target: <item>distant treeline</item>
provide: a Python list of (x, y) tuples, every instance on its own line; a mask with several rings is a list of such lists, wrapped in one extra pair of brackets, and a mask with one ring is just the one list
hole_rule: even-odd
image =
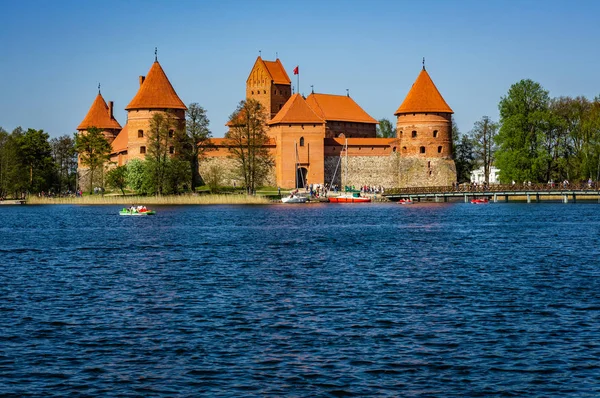
[(16, 128), (10, 134), (0, 126), (0, 198), (12, 197), (17, 198), (23, 197), (28, 193), (53, 192), (57, 194), (64, 194), (75, 191), (76, 186), (77, 154), (75, 150), (73, 136), (67, 135), (50, 139), (48, 134), (41, 130)]
[(531, 182), (600, 180), (600, 96), (596, 96), (593, 100), (580, 96), (551, 98), (548, 92), (538, 83), (528, 79), (512, 84), (506, 96), (502, 97), (499, 103), (500, 120), (498, 124), (485, 116), (475, 124), (473, 129), (466, 134), (461, 134), (454, 125), (455, 157), (459, 182), (469, 181), (470, 170), (484, 165), (487, 177), (492, 164), (500, 169), (500, 178), (503, 183), (531, 181)]

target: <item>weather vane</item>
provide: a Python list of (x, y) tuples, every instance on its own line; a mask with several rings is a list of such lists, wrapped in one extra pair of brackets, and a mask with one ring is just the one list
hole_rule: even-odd
[(100, 90), (101, 86), (100, 83), (98, 83), (98, 94), (102, 93), (101, 92)]
[(423, 70), (425, 70), (425, 58), (424, 56), (422, 60)]
[(157, 47), (155, 47), (155, 62), (157, 62)]

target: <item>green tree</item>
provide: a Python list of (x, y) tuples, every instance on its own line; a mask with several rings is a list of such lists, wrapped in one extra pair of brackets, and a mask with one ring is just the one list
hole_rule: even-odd
[(89, 183), (89, 193), (93, 194), (94, 176), (99, 168), (103, 172), (104, 165), (110, 158), (111, 147), (110, 145), (102, 133), (102, 130), (94, 127), (88, 129), (86, 133), (75, 134), (75, 148), (79, 155), (79, 159), (82, 165), (88, 167)]
[(470, 182), (470, 174), (475, 165), (474, 146), (471, 138), (467, 135), (462, 135), (453, 119), (452, 124), (452, 134), (454, 157), (457, 174), (457, 183)]
[(127, 186), (137, 193), (139, 194), (143, 194), (147, 193), (147, 186), (148, 174), (146, 171), (145, 162), (138, 159), (134, 159), (127, 163), (126, 167), (127, 171), (126, 176)]
[(75, 190), (75, 183), (77, 167), (77, 153), (75, 149), (75, 142), (71, 136), (67, 135), (56, 138), (50, 139), (50, 145), (52, 149), (52, 155), (55, 165), (55, 169), (57, 174), (56, 179), (56, 187), (58, 192), (61, 193), (65, 190)]
[(127, 185), (127, 166), (122, 165), (112, 169), (108, 171), (106, 176), (107, 184), (112, 188), (121, 190), (123, 196), (125, 194), (125, 189)]
[(26, 166), (23, 159), (20, 155), (20, 144), (25, 133), (21, 127), (16, 127), (11, 134), (4, 138), (0, 155), (1, 157), (0, 162), (2, 165), (2, 195), (5, 196), (11, 195), (16, 198), (24, 197), (29, 187), (29, 177)]
[(494, 122), (487, 116), (483, 116), (480, 120), (474, 123), (474, 127), (469, 133), (471, 141), (473, 145), (473, 154), (477, 163), (483, 165), (485, 182), (489, 184), (489, 176), (491, 167), (494, 163), (496, 148), (495, 140), (497, 135), (498, 128), (498, 124)]
[(244, 182), (244, 186), (248, 194), (254, 193), (257, 187), (261, 185), (273, 167), (274, 161), (267, 146), (269, 138), (266, 132), (266, 112), (259, 101), (249, 99), (240, 102), (237, 108), (229, 119), (229, 130), (225, 136), (231, 157), (237, 164), (236, 172)]
[(175, 131), (177, 127), (177, 123), (174, 117), (169, 113), (156, 113), (152, 117), (148, 134), (148, 145), (145, 157), (146, 166), (146, 170), (149, 174), (149, 192), (158, 195), (165, 194), (169, 176), (169, 164), (170, 155), (175, 154)]
[(204, 179), (206, 184), (209, 188), (211, 193), (217, 193), (222, 183), (223, 178), (223, 174), (222, 170), (218, 165), (213, 163), (209, 166), (207, 171), (206, 171)]
[(183, 160), (187, 160), (190, 164), (191, 180), (191, 189), (193, 193), (197, 186), (201, 185), (202, 180), (199, 171), (200, 162), (204, 160), (206, 152), (212, 149), (211, 140), (212, 134), (208, 128), (209, 122), (205, 109), (196, 103), (190, 103), (186, 112), (186, 126), (185, 130), (181, 130), (181, 138), (179, 142), (178, 154)]
[(189, 187), (189, 183), (191, 179), (190, 162), (176, 158), (170, 158), (167, 162), (167, 171), (166, 188), (165, 192), (168, 193), (178, 194), (182, 189), (185, 190)]
[(389, 119), (383, 118), (378, 121), (379, 123), (377, 127), (376, 136), (380, 138), (396, 138), (396, 130), (393, 124)]
[(525, 180), (540, 181), (545, 178), (544, 167), (540, 167), (543, 160), (540, 156), (541, 143), (545, 134), (548, 121), (550, 116), (549, 111), (549, 96), (547, 91), (538, 83), (528, 79), (514, 84), (510, 88), (507, 95), (501, 98), (499, 105), (501, 126), (496, 139), (498, 146), (496, 154), (496, 164), (500, 169), (500, 177), (503, 182), (514, 180), (520, 181)]
[(27, 168), (28, 176), (28, 191), (33, 193), (40, 192), (48, 189), (50, 185), (49, 181), (52, 175), (53, 169), (52, 150), (49, 141), (49, 135), (41, 130), (31, 129), (31, 128), (17, 138), (18, 152), (22, 164)]

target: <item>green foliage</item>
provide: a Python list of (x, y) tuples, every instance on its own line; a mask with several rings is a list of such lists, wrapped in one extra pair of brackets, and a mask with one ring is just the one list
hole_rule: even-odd
[(106, 177), (106, 181), (109, 186), (113, 188), (121, 190), (122, 194), (125, 195), (125, 189), (127, 185), (127, 175), (128, 173), (127, 166), (119, 166), (113, 169), (112, 169), (107, 173)]
[(489, 184), (489, 177), (491, 166), (493, 165), (495, 158), (496, 146), (495, 141), (499, 125), (494, 122), (487, 116), (483, 116), (481, 120), (475, 122), (473, 129), (469, 133), (471, 142), (473, 146), (473, 153), (476, 164), (483, 165), (485, 180)]
[(389, 119), (383, 118), (378, 121), (379, 123), (377, 127), (377, 129), (376, 136), (380, 138), (395, 138), (396, 136), (396, 130), (393, 124)]
[(470, 182), (470, 174), (475, 165), (474, 146), (472, 139), (467, 135), (461, 134), (453, 119), (452, 124), (452, 135), (454, 150), (455, 163), (457, 174), (457, 183)]
[(176, 158), (172, 158), (167, 161), (167, 180), (165, 193), (176, 194), (189, 189), (191, 179), (190, 162)]
[(213, 135), (208, 128), (209, 122), (205, 109), (196, 103), (190, 103), (186, 113), (186, 126), (185, 130), (181, 131), (181, 135), (178, 141), (179, 146), (177, 152), (181, 159), (186, 160), (190, 163), (191, 183), (191, 188), (194, 192), (196, 187), (202, 184), (202, 180), (199, 171), (199, 164), (205, 157), (206, 152), (212, 149), (212, 145), (210, 139)]
[(55, 187), (57, 192), (61, 193), (68, 190), (71, 191), (75, 191), (77, 172), (77, 153), (75, 149), (75, 143), (73, 138), (69, 135), (65, 135), (50, 140), (50, 145), (52, 149), (52, 156), (54, 160), (56, 176), (55, 179)]
[(204, 174), (204, 180), (206, 184), (209, 188), (211, 193), (216, 193), (218, 192), (223, 180), (223, 172), (221, 168), (216, 164), (211, 164), (208, 169)]
[(267, 146), (269, 139), (266, 133), (266, 112), (259, 101), (248, 99), (240, 102), (237, 108), (229, 118), (230, 128), (225, 137), (229, 146), (230, 158), (236, 162), (237, 166), (236, 171), (239, 178), (244, 181), (244, 186), (248, 194), (252, 194), (264, 181), (275, 164)]
[(135, 159), (127, 163), (126, 168), (127, 169), (126, 176), (127, 186), (131, 189), (137, 193), (141, 194), (145, 194), (147, 185), (146, 180), (148, 180), (145, 166), (145, 162), (138, 159)]
[(75, 134), (75, 148), (79, 155), (79, 159), (82, 165), (89, 167), (89, 191), (92, 195), (94, 184), (94, 177), (99, 167), (102, 171), (105, 163), (110, 159), (111, 146), (110, 145), (102, 133), (102, 130), (91, 126), (85, 133)]
[(169, 166), (170, 155), (174, 154), (175, 142), (175, 131), (177, 127), (177, 120), (169, 113), (155, 113), (150, 122), (150, 127), (147, 141), (148, 145), (145, 160), (146, 164), (145, 169), (148, 174), (147, 184), (147, 192), (157, 195), (167, 194), (169, 182)]
[(544, 128), (550, 116), (549, 109), (550, 99), (548, 93), (540, 84), (527, 79), (512, 85), (507, 95), (501, 99), (499, 106), (501, 127), (496, 139), (498, 145), (496, 165), (500, 168), (500, 180), (506, 183), (512, 180), (520, 181), (522, 180), (541, 181), (546, 177), (542, 175), (539, 165), (541, 160), (539, 158), (542, 139), (545, 133)]

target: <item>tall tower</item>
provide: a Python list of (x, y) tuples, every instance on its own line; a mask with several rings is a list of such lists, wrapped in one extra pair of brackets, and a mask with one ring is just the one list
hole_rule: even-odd
[(291, 81), (284, 68), (281, 62), (278, 58), (274, 61), (265, 61), (259, 56), (256, 60), (246, 82), (246, 99), (252, 98), (259, 101), (267, 111), (268, 120), (272, 119), (283, 107), (287, 101), (291, 96)]
[(401, 159), (405, 159), (401, 168), (401, 186), (425, 186), (450, 185), (456, 181), (456, 171), (453, 159), (452, 146), (452, 116), (453, 112), (441, 95), (423, 65), (423, 68), (417, 78), (405, 99), (395, 113), (397, 120), (396, 130), (399, 143)]
[(148, 135), (152, 118), (156, 113), (169, 113), (171, 117), (175, 118), (179, 128), (183, 128), (185, 124), (185, 112), (187, 108), (178, 96), (158, 61), (157, 62), (156, 58), (147, 75), (139, 77), (140, 86), (138, 92), (125, 109), (128, 113), (127, 125), (128, 141), (128, 159), (144, 159), (146, 151)]

